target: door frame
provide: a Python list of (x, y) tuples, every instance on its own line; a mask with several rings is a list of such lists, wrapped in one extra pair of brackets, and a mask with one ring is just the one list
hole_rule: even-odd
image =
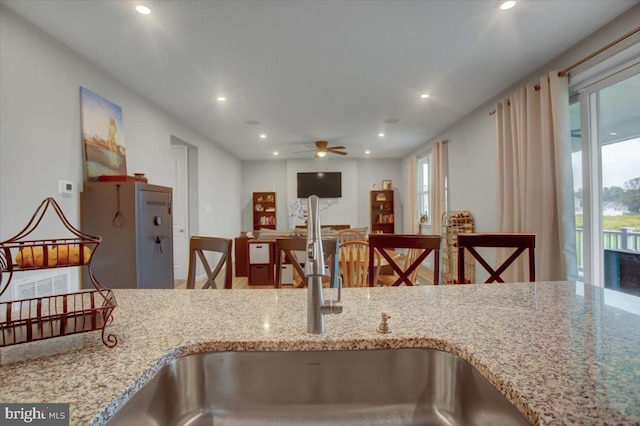
[(632, 61), (587, 82), (577, 85), (571, 89), (578, 91), (581, 115), (582, 152), (583, 216), (583, 236), (584, 282), (595, 286), (604, 287), (604, 244), (603, 221), (601, 197), (602, 189), (602, 169), (599, 140), (598, 99), (597, 92), (640, 73), (640, 63)]
[[(171, 151), (178, 150), (182, 151), (183, 165), (182, 180), (185, 186), (182, 190), (184, 191), (184, 197), (186, 197), (186, 201), (184, 204), (174, 197), (173, 203), (174, 205), (174, 216), (177, 204), (184, 208), (184, 235), (186, 247), (185, 260), (184, 269), (188, 272), (189, 252), (189, 245), (190, 237), (193, 232), (198, 232), (194, 228), (192, 210), (198, 207), (193, 205), (198, 201), (193, 199), (192, 185), (198, 185), (192, 180), (197, 179), (197, 175), (193, 173), (193, 168), (192, 161), (198, 153), (196, 148), (181, 140), (172, 136), (170, 147)], [(176, 273), (174, 263), (174, 275), (175, 279), (179, 279)], [(176, 161), (176, 158), (171, 154), (172, 161)], [(177, 188), (173, 190), (178, 192)]]

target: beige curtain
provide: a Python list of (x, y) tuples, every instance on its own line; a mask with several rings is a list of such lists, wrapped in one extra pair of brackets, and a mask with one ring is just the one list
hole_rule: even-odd
[[(496, 105), (497, 129), (497, 149), (499, 216), (499, 231), (504, 232), (532, 232), (536, 234), (536, 277), (537, 281), (577, 279), (577, 265), (575, 249), (575, 217), (573, 202), (573, 187), (571, 165), (568, 77), (559, 77), (556, 70), (541, 78), (538, 91), (533, 84), (522, 88)], [(510, 281), (525, 281), (526, 268), (523, 258), (505, 277)]]
[(417, 186), (417, 156), (410, 156), (410, 166), (408, 188), (408, 211), (409, 213), (407, 231), (410, 234), (417, 234), (419, 231), (419, 213), (417, 210), (416, 202)]
[(435, 142), (432, 147), (431, 169), (430, 184), (431, 182), (430, 195), (432, 234), (440, 235), (442, 232), (442, 216), (446, 211), (446, 207), (445, 182), (447, 170), (447, 140)]

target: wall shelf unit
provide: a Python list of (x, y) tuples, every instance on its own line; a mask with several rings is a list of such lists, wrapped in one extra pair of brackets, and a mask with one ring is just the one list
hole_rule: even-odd
[(276, 192), (253, 192), (253, 230), (266, 229), (276, 229)]
[(370, 216), (372, 233), (395, 233), (394, 222), (394, 193), (392, 189), (390, 190), (374, 190), (370, 192), (370, 207), (371, 211)]

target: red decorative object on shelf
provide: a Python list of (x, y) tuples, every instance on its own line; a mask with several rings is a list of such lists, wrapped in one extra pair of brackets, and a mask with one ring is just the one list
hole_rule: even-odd
[(134, 173), (134, 177), (136, 181), (145, 182), (143, 183), (148, 183), (148, 179), (146, 178), (144, 173)]

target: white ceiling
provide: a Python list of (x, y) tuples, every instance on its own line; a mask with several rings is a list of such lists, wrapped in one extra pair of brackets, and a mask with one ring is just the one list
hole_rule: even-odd
[[(148, 98), (185, 123), (242, 159), (271, 159), (273, 150), (281, 152), (278, 158), (304, 158), (313, 154), (291, 154), (318, 139), (346, 146), (350, 157), (364, 157), (364, 149), (371, 149), (371, 157), (401, 157), (639, 2), (637, 0), (563, 0), (546, 1), (522, 0), (510, 11), (500, 11), (498, 0), (446, 1), (146, 1), (57, 1), (6, 1), (2, 3)], [(135, 4), (146, 4), (153, 12), (146, 16), (134, 12)], [(228, 98), (223, 104), (215, 100), (221, 94)], [(419, 99), (422, 92), (431, 94), (428, 100)], [(123, 111), (126, 132), (127, 110)]]

